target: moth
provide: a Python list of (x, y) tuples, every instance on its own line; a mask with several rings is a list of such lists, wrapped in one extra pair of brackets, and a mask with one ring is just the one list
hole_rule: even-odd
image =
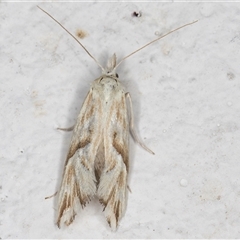
[(138, 138), (134, 128), (132, 105), (130, 94), (126, 92), (116, 72), (117, 67), (127, 58), (135, 53), (175, 31), (192, 24), (196, 22), (188, 23), (161, 36), (133, 52), (125, 57), (117, 64), (115, 53), (108, 61), (106, 68), (103, 68), (99, 63), (82, 44), (78, 39), (74, 36), (54, 18), (44, 10), (38, 7), (49, 16), (74, 38), (83, 48), (88, 54), (99, 66), (102, 70), (102, 75), (94, 81), (84, 101), (76, 123), (73, 129), (73, 133), (68, 153), (65, 164), (63, 177), (61, 186), (59, 191), (57, 224), (59, 228), (63, 222), (67, 226), (73, 222), (78, 209), (79, 204), (84, 208), (89, 201), (96, 196), (104, 207), (105, 216), (108, 223), (114, 231), (117, 227), (126, 210), (128, 185), (127, 182), (129, 166), (129, 137), (130, 133), (135, 141), (139, 143), (142, 147), (151, 153), (155, 154), (143, 144)]

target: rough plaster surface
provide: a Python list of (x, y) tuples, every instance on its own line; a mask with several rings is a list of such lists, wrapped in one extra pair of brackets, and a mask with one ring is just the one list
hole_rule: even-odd
[[(85, 209), (80, 211), (72, 225), (58, 229), (56, 225), (56, 207), (57, 197), (46, 200), (44, 198), (54, 193), (59, 187), (65, 159), (72, 134), (56, 130), (57, 127), (68, 127), (74, 124), (90, 85), (101, 73), (97, 65), (67, 33), (36, 7), (37, 3), (7, 3), (1, 2), (0, 7), (0, 102), (1, 114), (0, 129), (1, 141), (0, 164), (0, 238), (240, 238), (240, 67), (240, 3), (56, 3), (38, 3), (43, 8), (55, 17), (72, 33), (80, 35), (82, 42), (93, 55), (105, 66), (108, 57), (115, 52), (119, 59), (158, 36), (186, 23), (199, 19), (198, 23), (174, 33), (131, 57), (119, 67), (118, 73), (127, 90), (132, 94), (136, 127), (142, 139), (155, 153), (154, 157), (131, 141), (131, 153), (129, 183), (132, 191), (129, 195), (127, 211), (116, 233), (110, 230), (104, 218), (101, 205), (94, 199)], [(135, 11), (142, 11), (142, 16), (138, 18), (131, 15)]]

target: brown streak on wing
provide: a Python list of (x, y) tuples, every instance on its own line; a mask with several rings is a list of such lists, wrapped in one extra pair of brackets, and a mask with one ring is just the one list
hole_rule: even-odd
[(85, 103), (88, 107), (90, 104), (91, 106), (90, 101), (92, 101), (92, 93), (91, 88), (89, 92), (90, 93), (88, 93), (85, 101), (87, 101), (82, 104), (85, 105)]
[(91, 135), (81, 141), (77, 144), (73, 145), (75, 144), (72, 144), (69, 150), (66, 162), (65, 161), (65, 166), (67, 165), (68, 161), (75, 153), (78, 149), (83, 148), (91, 142), (91, 138), (90, 140)]
[(114, 206), (114, 211), (115, 215), (117, 224), (118, 223), (119, 217), (119, 207), (120, 203), (121, 202), (117, 201)]
[(122, 158), (128, 172), (129, 165), (128, 167), (128, 149), (124, 146), (122, 145), (124, 144), (119, 144), (119, 141), (115, 138), (117, 138), (117, 134), (115, 131), (113, 135), (113, 140), (112, 144), (113, 146), (116, 150), (122, 157)]
[(111, 171), (115, 168), (117, 164), (116, 161), (110, 161), (112, 162), (108, 165), (110, 166), (107, 166), (107, 168), (106, 173), (107, 173)]
[(125, 130), (127, 127), (127, 123), (126, 119), (123, 114), (121, 110), (126, 108), (125, 103), (124, 105), (125, 101), (125, 96), (123, 96), (121, 101), (112, 106), (112, 110), (113, 110), (117, 109), (116, 113), (116, 117), (118, 121), (122, 123), (122, 126)]
[(68, 185), (71, 185), (73, 177), (74, 179), (75, 177), (75, 171), (73, 167), (71, 166), (70, 166), (67, 173), (68, 173), (67, 176), (67, 177), (66, 181)]
[(104, 146), (103, 141), (102, 141), (99, 146), (97, 152), (94, 164), (95, 174), (97, 181), (98, 184), (99, 182), (99, 180), (103, 170), (105, 166), (105, 160), (104, 149), (105, 151)]
[(86, 113), (81, 117), (80, 122), (81, 125), (85, 125), (83, 124), (88, 121), (90, 117), (91, 118), (92, 117), (95, 109), (94, 105), (93, 104), (89, 106), (92, 106), (88, 109), (86, 109)]
[(91, 105), (91, 107), (87, 112), (85, 115), (85, 121), (86, 121), (92, 116), (93, 116), (94, 111), (95, 109), (94, 105), (95, 104)]
[(102, 205), (103, 203), (104, 208), (103, 211), (104, 211), (107, 205), (112, 197), (115, 193), (115, 189), (113, 188), (110, 193), (107, 199), (106, 200), (104, 199), (99, 199), (99, 201)]
[(64, 210), (66, 209), (67, 203), (67, 193), (66, 195), (65, 193), (63, 202), (60, 207), (59, 214), (57, 221), (57, 224), (60, 229), (60, 222), (61, 218), (63, 215)]
[[(114, 202), (115, 196), (114, 196), (116, 193), (116, 189), (112, 189), (112, 190), (107, 200), (99, 199), (100, 203), (104, 205), (104, 207), (103, 212), (108, 204), (109, 205), (110, 205), (113, 210), (116, 220), (117, 225), (118, 224), (120, 213), (120, 201)], [(107, 218), (107, 221), (110, 226), (111, 226), (111, 222), (110, 218)]]
[(109, 217), (106, 219), (110, 227), (111, 227), (111, 219)]
[[(92, 106), (92, 105), (91, 102), (92, 101), (93, 101), (92, 95), (92, 91), (90, 89), (89, 93), (88, 93), (86, 98), (82, 106), (82, 109), (85, 105), (87, 106)], [(84, 114), (80, 120), (80, 124), (83, 125), (86, 119), (86, 113), (85, 116)], [(93, 107), (91, 107), (91, 111), (90, 109), (91, 112)], [(87, 111), (87, 109), (85, 110)], [(88, 111), (89, 113), (89, 109)]]
[(81, 193), (80, 188), (78, 183), (75, 184), (75, 185), (77, 193), (77, 196), (79, 200), (82, 207), (82, 208), (86, 206), (86, 202), (87, 204), (91, 199), (87, 196), (85, 195), (84, 197)]
[(89, 171), (90, 170), (87, 163), (85, 158), (83, 157), (81, 157), (80, 161), (84, 168), (85, 168)]
[(124, 174), (122, 171), (119, 175), (117, 182), (119, 187), (119, 188), (123, 188), (125, 184), (123, 183), (126, 183), (126, 179), (124, 179)]

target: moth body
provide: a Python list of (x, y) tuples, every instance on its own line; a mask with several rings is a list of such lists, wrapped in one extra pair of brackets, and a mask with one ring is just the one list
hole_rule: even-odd
[[(73, 131), (73, 134), (65, 166), (62, 183), (59, 194), (58, 216), (57, 223), (59, 227), (62, 221), (68, 226), (73, 220), (77, 212), (78, 201), (83, 208), (95, 195), (103, 205), (106, 218), (112, 229), (116, 229), (119, 221), (122, 217), (126, 208), (128, 160), (129, 127), (125, 91), (116, 74), (108, 71), (93, 82), (89, 92), (83, 104)], [(111, 70), (115, 67), (114, 60)], [(117, 58), (114, 54), (112, 59)]]

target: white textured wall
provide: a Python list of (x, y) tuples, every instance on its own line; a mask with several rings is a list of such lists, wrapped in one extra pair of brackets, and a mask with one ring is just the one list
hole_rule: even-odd
[[(131, 142), (131, 153), (129, 186), (133, 192), (129, 194), (127, 210), (117, 232), (111, 232), (104, 218), (101, 205), (95, 200), (77, 215), (73, 224), (66, 228), (58, 229), (56, 225), (56, 205), (57, 197), (46, 200), (44, 198), (54, 193), (59, 187), (64, 163), (72, 133), (59, 132), (56, 127), (67, 127), (74, 124), (84, 98), (92, 81), (102, 73), (94, 62), (68, 34), (36, 7), (37, 3), (1, 3), (0, 7), (0, 107), (1, 111), (0, 130), (1, 141), (0, 162), (0, 238), (171, 238), (240, 238), (240, 38), (240, 3), (66, 3), (39, 3), (39, 5), (55, 17), (70, 31), (75, 34), (77, 30), (82, 30), (88, 34), (82, 41), (89, 51), (105, 66), (108, 57), (115, 52), (120, 59), (161, 34), (198, 18), (198, 23), (174, 33), (140, 52), (125, 61), (118, 70), (119, 75), (127, 90), (132, 94), (136, 127), (142, 139), (157, 154), (153, 156)], [(138, 18), (131, 16), (132, 12), (142, 10), (142, 17)]]

